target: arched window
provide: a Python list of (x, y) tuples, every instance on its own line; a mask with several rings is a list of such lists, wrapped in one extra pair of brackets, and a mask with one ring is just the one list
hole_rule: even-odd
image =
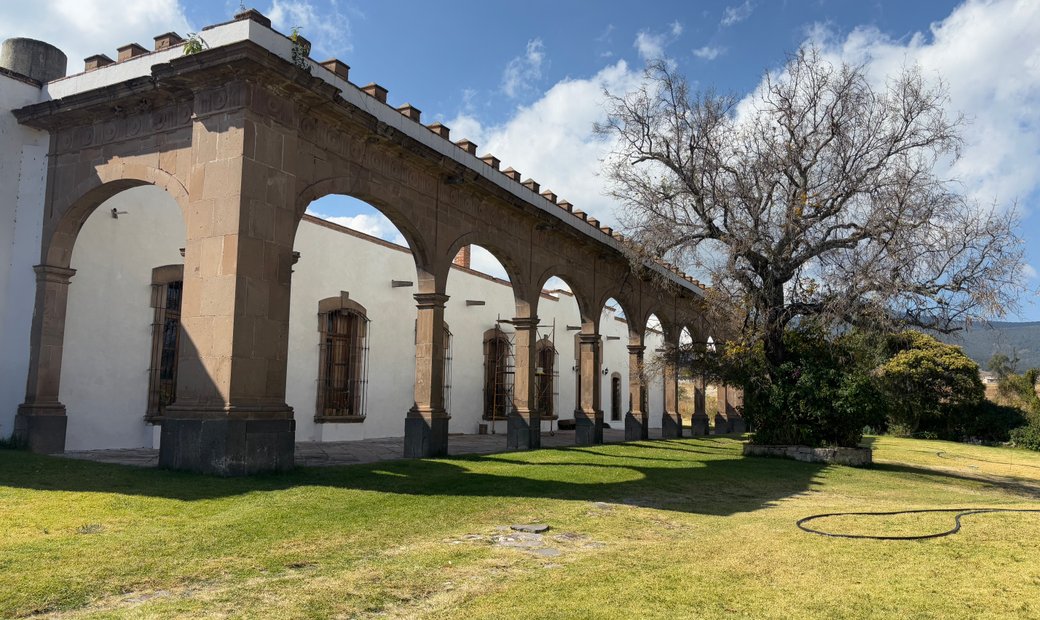
[(364, 420), (367, 388), (368, 322), (366, 309), (343, 294), (339, 297), (325, 299), (319, 302), (319, 327), (320, 335), (319, 368), (316, 415), (317, 422), (358, 422)]
[(557, 352), (552, 341), (546, 336), (537, 341), (536, 347), (536, 405), (542, 419), (557, 419), (558, 415), (556, 411), (556, 400)]
[(151, 304), (155, 311), (152, 333), (152, 352), (149, 373), (149, 388), (146, 420), (160, 422), (167, 407), (175, 401), (180, 332), (180, 316), (183, 286), (183, 265), (168, 265), (152, 269), (152, 300)]
[(483, 418), (491, 420), (505, 419), (512, 409), (512, 385), (513, 373), (511, 344), (507, 335), (500, 328), (496, 327), (484, 333), (484, 358), (485, 362), (484, 385), (484, 405)]

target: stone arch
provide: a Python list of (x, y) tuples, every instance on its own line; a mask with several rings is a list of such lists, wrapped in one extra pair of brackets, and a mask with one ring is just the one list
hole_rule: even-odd
[(428, 289), (434, 278), (434, 263), (431, 249), (434, 244), (405, 212), (376, 197), (358, 191), (350, 177), (338, 176), (323, 179), (310, 184), (299, 193), (296, 200), (296, 226), (300, 222), (307, 208), (312, 202), (328, 195), (337, 194), (351, 197), (363, 201), (383, 214), (401, 233), (405, 239), (414, 258), (420, 281), (419, 290), (423, 292), (434, 292)]
[(58, 203), (59, 197), (53, 197), (51, 207), (56, 219), (45, 221), (41, 252), (42, 264), (65, 268), (69, 268), (76, 238), (87, 219), (104, 202), (125, 190), (146, 185), (153, 185), (162, 189), (174, 199), (181, 211), (182, 219), (187, 223), (188, 201), (188, 191), (177, 177), (165, 171), (145, 166), (134, 166), (136, 176), (120, 176), (124, 169), (113, 166), (103, 166), (98, 169), (98, 175), (83, 180), (61, 198), (69, 200), (66, 204)]
[(584, 331), (585, 324), (590, 324), (594, 327), (598, 327), (599, 310), (603, 307), (601, 303), (598, 307), (591, 301), (591, 297), (580, 276), (569, 269), (557, 266), (545, 269), (535, 280), (533, 290), (541, 291), (550, 278), (557, 277), (564, 281), (570, 288), (578, 307)]
[(451, 242), (445, 253), (439, 256), (439, 263), (443, 264), (445, 282), (453, 259), (464, 246), (475, 245), (485, 249), (497, 260), (502, 264), (510, 281), (517, 307), (517, 316), (532, 316), (536, 311), (536, 303), (532, 303), (531, 297), (535, 297), (527, 284), (530, 280), (526, 271), (512, 254), (500, 244), (497, 244), (485, 234), (474, 231), (464, 233)]

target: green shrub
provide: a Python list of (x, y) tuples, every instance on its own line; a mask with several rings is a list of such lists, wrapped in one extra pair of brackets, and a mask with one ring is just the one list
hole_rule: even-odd
[(966, 416), (964, 412), (980, 406), (985, 396), (985, 388), (980, 379), (978, 365), (964, 354), (960, 347), (946, 344), (920, 332), (908, 331), (889, 338), (888, 347), (892, 354), (890, 358), (878, 367), (876, 374), (886, 397), (889, 428), (893, 433), (914, 436), (921, 431), (949, 437), (958, 433), (958, 423)]
[(769, 380), (749, 381), (745, 391), (745, 414), (754, 430), (752, 441), (761, 444), (793, 444), (813, 446), (856, 446), (861, 441), (864, 427), (882, 425), (884, 418), (883, 396), (876, 381), (870, 374), (872, 351), (858, 335), (827, 338), (812, 330), (788, 332), (785, 337), (789, 358)]
[(1036, 422), (1014, 429), (1010, 433), (1010, 442), (1017, 447), (1021, 447), (1036, 451), (1040, 451), (1040, 423)]

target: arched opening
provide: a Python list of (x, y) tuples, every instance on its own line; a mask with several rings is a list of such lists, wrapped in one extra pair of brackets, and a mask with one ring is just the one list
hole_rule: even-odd
[(463, 239), (451, 250), (453, 258), (444, 290), (448, 296), (445, 313), (449, 321), (457, 327), (454, 333), (452, 372), (457, 378), (452, 387), (452, 417), (449, 424), (453, 432), (476, 433), (484, 429), (496, 434), (504, 431), (505, 423), (512, 412), (516, 366), (516, 333), (512, 321), (518, 310), (513, 284), (516, 272), (507, 255), (498, 248), (493, 249), (477, 243), (475, 238)]
[(645, 388), (643, 392), (643, 400), (642, 411), (649, 415), (649, 424), (651, 428), (661, 428), (661, 415), (664, 403), (663, 394), (662, 372), (664, 347), (664, 335), (662, 323), (656, 314), (650, 314), (647, 319), (644, 332), (644, 344), (645, 348), (644, 361)]
[(69, 450), (117, 448), (158, 447), (160, 423), (167, 407), (175, 402), (181, 330), (180, 321), (185, 226), (178, 202), (162, 188), (151, 185), (141, 185), (120, 191), (98, 205), (84, 220), (71, 249), (70, 266), (77, 271), (69, 283), (61, 370), (60, 401), (65, 404), (68, 415), (65, 447)]
[[(363, 200), (340, 194), (328, 194), (311, 201), (296, 231), (290, 301), (286, 402), (295, 410), (297, 440), (336, 441), (401, 436), (406, 412), (414, 405), (417, 300), (412, 296), (420, 290), (424, 259), (414, 253), (415, 238), (393, 222), (404, 222), (400, 214), (383, 210)], [(444, 335), (445, 354), (450, 348), (451, 335)], [(444, 375), (445, 387), (451, 383), (449, 372)]]
[(679, 412), (684, 420), (692, 420), (695, 411), (698, 386), (695, 384), (696, 378), (691, 371), (693, 363), (694, 349), (694, 341), (691, 330), (684, 326), (681, 331), (679, 336), (677, 356), (678, 380), (678, 398)]
[(559, 423), (560, 428), (572, 428), (574, 412), (580, 405), (581, 366), (579, 359), (579, 335), (582, 329), (583, 318), (573, 284), (558, 276), (552, 276), (545, 279), (541, 287), (538, 310), (539, 322), (539, 367), (543, 369), (539, 391), (543, 395), (541, 404), (543, 429), (553, 430), (553, 422)]
[(606, 425), (613, 429), (620, 428), (627, 408), (622, 399), (629, 375), (629, 357), (627, 348), (629, 343), (629, 329), (625, 311), (621, 303), (612, 297), (606, 300), (601, 308), (599, 324), (600, 342), (601, 374), (604, 379), (601, 383), (601, 402), (605, 403)]

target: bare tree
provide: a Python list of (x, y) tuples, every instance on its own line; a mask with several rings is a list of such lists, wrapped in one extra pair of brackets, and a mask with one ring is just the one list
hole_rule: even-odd
[(635, 242), (651, 254), (710, 271), (714, 304), (737, 322), (736, 336), (763, 343), (769, 367), (776, 368), (786, 357), (782, 335), (792, 322), (810, 319), (826, 324), (910, 324), (943, 331), (989, 316), (1001, 316), (1021, 294), (1022, 243), (1015, 233), (1019, 219), (1014, 209), (984, 208), (967, 197), (960, 185), (937, 174), (959, 157), (961, 118), (949, 116), (944, 84), (929, 84), (916, 68), (907, 69), (879, 89), (871, 85), (863, 67), (828, 62), (817, 48), (807, 47), (792, 55), (781, 72), (767, 76), (759, 89), (742, 101), (708, 92), (692, 94), (685, 79), (662, 61), (648, 66), (644, 87), (633, 93), (609, 96), (612, 112), (599, 131), (617, 138), (617, 147), (605, 165), (613, 196), (625, 207), (622, 217)]

